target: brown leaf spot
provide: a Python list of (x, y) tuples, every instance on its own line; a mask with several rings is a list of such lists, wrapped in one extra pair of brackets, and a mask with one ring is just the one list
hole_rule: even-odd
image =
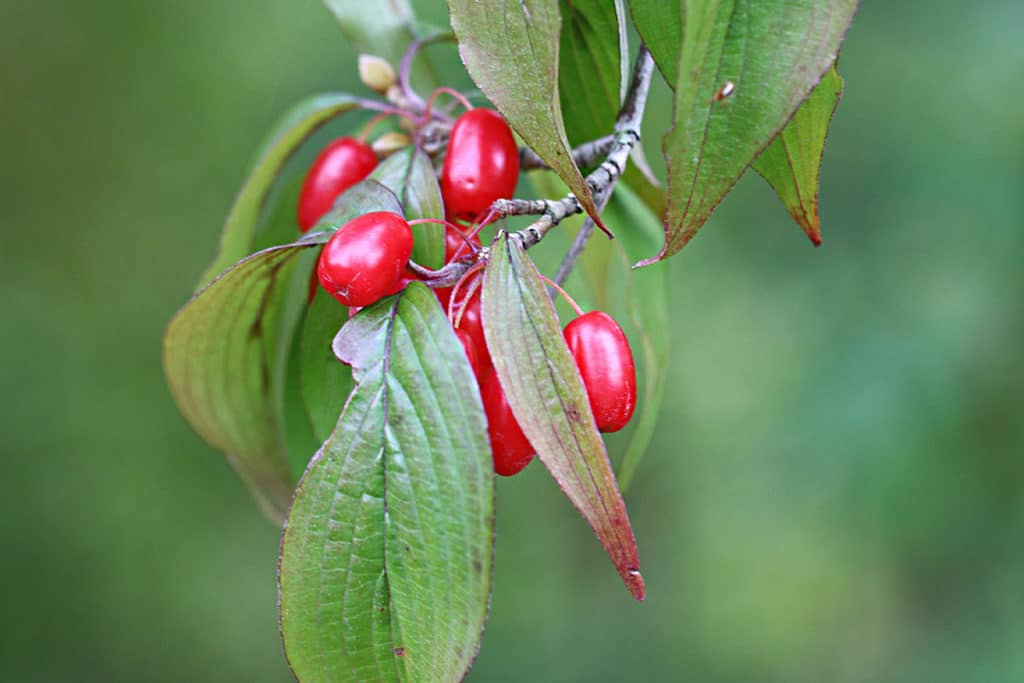
[(405, 651), (404, 647), (396, 647), (394, 648), (393, 649), (393, 654), (398, 657), (400, 657), (404, 656), (405, 652)]

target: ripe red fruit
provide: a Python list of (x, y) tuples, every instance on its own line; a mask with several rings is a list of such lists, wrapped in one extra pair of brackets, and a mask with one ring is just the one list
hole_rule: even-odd
[(377, 156), (368, 145), (353, 138), (343, 137), (332, 142), (320, 153), (310, 168), (301, 189), (297, 207), (297, 221), (301, 231), (306, 232), (326, 213), (331, 209), (336, 198), (346, 190), (368, 176), (377, 165)]
[(496, 373), (492, 372), (482, 381), (481, 394), (488, 423), (488, 428), (495, 471), (498, 475), (507, 476), (514, 475), (527, 466), (534, 456), (534, 450), (527, 439), (511, 410)]
[(494, 200), (513, 196), (519, 173), (519, 154), (512, 132), (501, 115), (491, 109), (477, 108), (462, 114), (452, 128), (441, 177), (441, 188), (447, 214), (451, 217), (473, 221), (488, 208)]
[(397, 214), (385, 210), (365, 214), (350, 221), (340, 228), (325, 245), (318, 261), (318, 276), (322, 287), (344, 305), (352, 307), (368, 306), (384, 296), (398, 292), (404, 283), (401, 277), (412, 252), (413, 235), (408, 223)]
[[(458, 323), (457, 330), (467, 334), (471, 339), (477, 354), (481, 370), (486, 371), (493, 367), (489, 351), (486, 345), (483, 328), (480, 289), (477, 290), (463, 306), (463, 289), (459, 292), (457, 301), (453, 309), (454, 316)], [(460, 308), (464, 308), (461, 312), (461, 319), (459, 319)]]
[(635, 408), (637, 397), (636, 371), (629, 343), (623, 331), (613, 318), (601, 311), (592, 311), (578, 317), (565, 327), (564, 337), (580, 371), (599, 430), (603, 432), (614, 432), (623, 428), (631, 418)]
[(476, 377), (479, 384), (481, 377), (481, 369), (479, 358), (476, 347), (469, 333), (462, 329), (456, 329), (455, 333), (463, 348), (475, 377)]

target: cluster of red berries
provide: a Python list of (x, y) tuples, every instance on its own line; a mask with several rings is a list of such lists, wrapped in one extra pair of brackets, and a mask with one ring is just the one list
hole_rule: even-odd
[[(481, 247), (475, 228), (461, 226), (454, 221), (478, 222), (495, 200), (513, 196), (519, 173), (519, 155), (514, 136), (503, 118), (493, 110), (478, 108), (467, 111), (458, 118), (451, 131), (439, 182), (448, 221), (445, 233), (445, 263), (466, 258)], [(396, 293), (416, 276), (407, 269), (414, 241), (409, 222), (395, 212), (379, 211), (365, 214), (343, 225), (326, 243), (317, 264), (316, 281), (338, 301), (354, 310), (371, 304), (385, 296)], [(495, 471), (508, 477), (522, 470), (534, 457), (534, 451), (513, 414), (492, 364), (484, 337), (478, 275), (474, 274), (458, 286), (433, 290), (450, 318), (478, 382), (488, 421)], [(563, 333), (584, 381), (599, 430), (611, 433), (623, 428), (633, 414), (637, 396), (635, 369), (628, 341), (618, 324), (607, 314), (596, 311), (581, 315), (567, 325)], [(358, 140), (346, 137), (334, 141), (321, 152), (309, 170), (299, 197), (297, 216), (300, 231), (308, 231), (330, 209), (339, 195), (368, 176), (378, 164), (373, 148)]]

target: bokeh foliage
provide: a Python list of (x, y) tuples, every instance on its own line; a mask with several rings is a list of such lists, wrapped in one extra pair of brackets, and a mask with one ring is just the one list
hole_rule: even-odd
[[(1018, 35), (1024, 11), (1007, 0), (863, 3), (840, 63), (846, 86), (825, 154), (821, 204), (825, 246), (814, 251), (761, 179), (746, 177), (695, 240), (672, 262), (673, 356), (658, 433), (626, 497), (641, 548), (649, 598), (637, 605), (623, 592), (588, 530), (538, 465), (498, 487), (498, 537), (494, 601), (479, 660), (468, 680), (927, 681), (1010, 681), (1024, 678), (1024, 420), (1024, 369), (1018, 357), (1024, 341), (1024, 118), (1024, 95), (1012, 86), (1024, 66)], [(279, 532), (263, 520), (229, 466), (194, 434), (174, 408), (162, 376), (159, 342), (164, 323), (189, 294), (217, 244), (219, 228), (261, 138), (287, 106), (316, 91), (357, 89), (353, 55), (321, 3), (270, 1), (42, 3), (0, 2), (0, 201), (3, 238), (0, 431), (6, 471), (0, 530), (7, 601), (0, 651), (4, 679), (20, 681), (287, 681), (273, 601)], [(647, 120), (662, 127), (672, 112), (664, 86), (658, 83)], [(648, 156), (657, 164), (657, 136), (648, 137)]]

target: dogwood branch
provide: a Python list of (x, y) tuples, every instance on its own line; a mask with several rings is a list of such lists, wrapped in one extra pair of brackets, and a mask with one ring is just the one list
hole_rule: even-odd
[[(610, 148), (605, 159), (597, 169), (587, 176), (586, 181), (597, 203), (602, 207), (607, 201), (618, 179), (624, 171), (631, 151), (640, 140), (640, 126), (646, 105), (654, 64), (650, 54), (645, 45), (641, 44), (627, 94), (617, 118)], [(582, 211), (581, 205), (572, 193), (560, 200), (500, 200), (491, 206), (498, 216), (540, 214), (539, 219), (519, 232), (524, 248), (529, 248), (539, 242), (548, 231), (566, 217)], [(560, 271), (571, 270), (589, 234), (582, 238), (579, 249), (571, 250)]]
[[(574, 161), (578, 166), (591, 166), (597, 161), (606, 157), (613, 147), (615, 140), (615, 135), (611, 134), (606, 136), (587, 142), (573, 149), (571, 154)], [(520, 168), (526, 170), (546, 169), (550, 167), (529, 147), (522, 147), (520, 151)]]
[[(607, 145), (606, 158), (597, 169), (587, 176), (586, 181), (594, 196), (596, 205), (602, 210), (611, 195), (617, 181), (625, 169), (630, 153), (640, 139), (639, 129), (644, 112), (654, 65), (646, 46), (641, 44), (627, 95), (618, 115), (614, 134), (591, 142), (588, 154), (602, 146)], [(499, 199), (491, 205), (491, 219), (519, 215), (539, 215), (538, 219), (524, 229), (512, 234), (527, 249), (539, 243), (548, 231), (569, 216), (583, 211), (576, 197), (571, 193), (559, 200), (539, 199), (534, 200), (514, 199)], [(430, 287), (446, 287), (455, 284), (471, 267), (489, 257), (489, 250), (483, 247), (474, 257), (453, 262), (436, 271), (430, 270), (410, 262), (410, 267)], [(560, 283), (572, 269), (593, 229), (593, 223), (588, 219), (559, 269)]]

